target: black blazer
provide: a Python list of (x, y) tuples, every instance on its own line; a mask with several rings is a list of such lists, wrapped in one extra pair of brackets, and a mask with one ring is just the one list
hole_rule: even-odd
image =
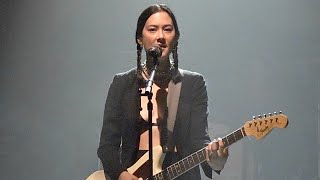
[[(113, 80), (110, 86), (105, 106), (103, 125), (101, 133), (99, 147), (97, 153), (103, 165), (105, 173), (109, 175), (112, 179), (118, 179), (120, 173), (135, 163), (139, 134), (137, 126), (140, 113), (139, 109), (140, 105), (140, 99), (136, 67), (126, 72), (115, 75)], [(208, 107), (208, 99), (205, 81), (203, 77), (198, 73), (182, 70), (182, 74), (181, 78), (182, 84), (175, 125), (173, 133), (174, 141), (177, 148), (178, 155), (182, 158), (202, 148), (208, 144), (210, 140), (207, 130), (208, 130), (207, 118), (208, 114), (207, 105)], [(177, 179), (192, 179), (194, 180), (201, 179), (199, 167), (197, 166)], [(202, 167), (206, 175), (211, 178), (212, 174), (212, 170), (208, 164), (204, 161)]]

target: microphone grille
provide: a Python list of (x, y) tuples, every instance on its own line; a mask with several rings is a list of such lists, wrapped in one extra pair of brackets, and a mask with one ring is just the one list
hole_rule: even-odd
[(151, 47), (148, 51), (148, 55), (150, 55), (152, 57), (156, 58), (161, 56), (162, 54), (162, 49), (160, 47), (155, 46)]

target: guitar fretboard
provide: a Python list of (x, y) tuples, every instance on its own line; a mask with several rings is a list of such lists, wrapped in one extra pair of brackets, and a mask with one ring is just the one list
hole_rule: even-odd
[[(170, 180), (174, 179), (188, 171), (198, 165), (205, 161), (206, 161), (206, 148), (203, 148), (198, 151), (171, 165), (159, 173), (153, 176), (153, 180)], [(242, 127), (237, 130), (233, 132), (222, 138), (223, 144), (224, 142), (225, 147), (227, 147), (241, 139), (246, 135), (243, 127)]]

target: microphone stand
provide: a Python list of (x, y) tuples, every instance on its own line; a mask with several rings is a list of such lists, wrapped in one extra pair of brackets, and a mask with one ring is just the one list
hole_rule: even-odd
[(149, 78), (147, 82), (146, 88), (144, 93), (141, 93), (140, 91), (140, 96), (147, 96), (148, 98), (147, 108), (148, 112), (148, 126), (149, 134), (148, 132), (149, 140), (149, 157), (150, 169), (149, 168), (150, 177), (147, 179), (153, 180), (153, 153), (152, 151), (153, 147), (152, 128), (152, 112), (153, 108), (152, 97), (153, 96), (152, 89), (154, 78), (157, 68), (159, 64), (157, 57), (153, 57), (154, 66), (152, 70)]

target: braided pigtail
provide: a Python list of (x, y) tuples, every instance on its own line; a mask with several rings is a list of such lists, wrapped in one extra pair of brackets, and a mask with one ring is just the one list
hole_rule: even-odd
[(142, 70), (141, 59), (142, 46), (141, 45), (137, 43), (137, 51), (136, 49), (137, 53), (137, 70), (140, 71)]
[(178, 49), (178, 41), (177, 44), (173, 49), (172, 56), (173, 54), (174, 64), (175, 70), (178, 71), (178, 55), (177, 51)]
[(138, 42), (137, 45), (137, 51), (136, 49), (137, 55), (137, 76), (139, 87), (141, 87), (145, 84), (144, 83), (142, 75), (143, 68), (141, 62), (141, 58), (142, 48), (143, 50), (142, 46), (142, 44), (141, 46)]
[(172, 79), (174, 83), (177, 83), (181, 81), (181, 73), (179, 73), (178, 64), (179, 60), (178, 62), (178, 52), (177, 54), (178, 48), (178, 41), (176, 47), (173, 48), (172, 54), (174, 62), (173, 63), (174, 68), (173, 77)]

